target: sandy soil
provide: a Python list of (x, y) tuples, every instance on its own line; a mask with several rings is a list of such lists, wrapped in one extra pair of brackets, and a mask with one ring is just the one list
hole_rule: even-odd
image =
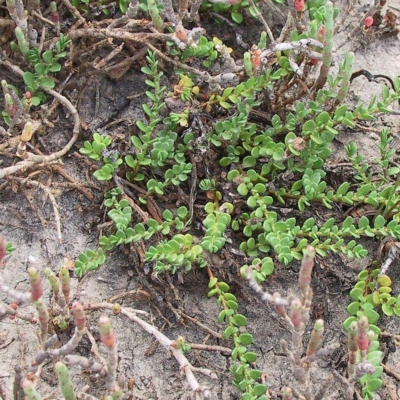
[[(57, 199), (61, 216), (63, 242), (58, 243), (52, 207), (47, 198), (38, 190), (9, 185), (0, 192), (0, 233), (17, 248), (4, 262), (2, 273), (7, 284), (21, 291), (28, 290), (27, 266), (32, 264), (41, 270), (48, 266), (57, 271), (65, 256), (75, 259), (81, 251), (97, 246), (97, 223), (102, 220), (104, 211), (101, 207), (103, 187), (91, 178), (89, 188), (95, 199), (91, 202), (78, 190), (58, 188)], [(122, 301), (124, 306), (146, 311), (145, 320), (161, 329), (168, 338), (174, 339), (181, 335), (190, 343), (227, 346), (231, 344), (213, 336), (186, 318), (176, 318), (181, 311), (220, 334), (226, 327), (217, 323), (219, 308), (214, 298), (207, 298), (207, 277), (204, 271), (197, 271), (184, 278), (184, 284), (174, 281), (177, 292), (175, 296), (167, 281), (153, 282), (149, 276), (135, 268), (135, 257), (125, 248), (114, 252), (99, 270), (91, 273), (81, 282), (73, 278), (74, 299), (80, 299), (86, 302), (99, 302), (122, 293), (139, 290), (151, 293), (151, 299), (129, 296)], [(133, 398), (152, 400), (175, 400), (193, 398), (188, 385), (176, 361), (147, 333), (137, 325), (116, 316), (113, 320), (118, 342), (119, 374), (134, 383)], [(63, 161), (65, 170), (78, 181), (86, 182), (87, 165), (74, 154), (93, 130), (101, 128), (111, 120), (122, 118), (131, 119), (141, 115), (141, 107), (145, 85), (142, 77), (132, 72), (117, 82), (102, 76), (94, 76), (79, 109), (80, 115), (90, 126)], [(273, 393), (279, 393), (281, 387), (293, 383), (290, 366), (280, 347), (280, 338), (289, 339), (290, 334), (268, 306), (262, 303), (243, 282), (234, 283), (235, 293), (239, 299), (241, 312), (248, 317), (248, 330), (254, 335), (255, 341), (252, 348), (259, 356), (257, 365), (265, 374), (266, 381)], [(338, 255), (330, 255), (317, 265), (313, 281), (316, 299), (312, 309), (322, 308), (326, 323), (325, 344), (343, 343), (345, 336), (342, 327), (349, 301), (348, 293), (355, 281), (357, 271), (368, 265), (376, 251), (377, 243), (364, 242), (371, 255), (365, 260), (350, 261)], [(13, 399), (14, 366), (25, 367), (30, 364), (38, 348), (36, 328), (27, 322), (0, 317), (0, 400)], [(356, 70), (363, 68), (371, 72), (394, 76), (400, 76), (399, 37), (369, 38), (366, 42), (357, 35), (335, 54), (335, 61), (340, 60), (344, 51), (352, 49), (356, 52)], [(210, 388), (211, 398), (225, 400), (238, 398), (238, 391), (232, 386), (229, 371), (231, 357), (215, 352), (193, 350), (187, 357), (194, 366), (208, 368), (217, 373), (217, 379), (211, 379), (199, 373), (195, 373), (200, 383)], [(335, 143), (334, 157), (328, 162), (334, 163), (343, 161), (343, 145), (351, 141), (356, 141), (367, 159), (374, 160), (378, 152), (375, 133), (361, 131), (343, 132)], [(296, 291), (298, 263), (286, 267), (277, 264), (275, 273), (266, 286), (270, 292), (290, 293)], [(312, 368), (312, 380), (317, 386), (331, 374), (331, 370), (343, 368), (344, 345), (330, 359), (320, 363)], [(380, 92), (380, 86), (359, 77), (351, 86), (350, 97), (352, 101), (368, 100), (373, 92)], [(389, 399), (400, 399), (399, 382), (392, 376), (384, 375), (384, 387), (376, 398)], [(89, 384), (91, 394), (98, 396), (101, 391), (98, 380), (92, 381), (78, 369), (72, 369), (73, 378), (79, 388)], [(398, 373), (400, 362), (399, 350), (392, 352), (383, 341), (384, 363)], [(69, 137), (57, 128), (46, 141), (49, 152), (65, 144)], [(394, 132), (399, 132), (400, 120), (397, 115), (378, 119), (368, 124), (372, 127), (390, 126)], [(48, 398), (59, 398), (53, 378), (42, 380), (37, 389)], [(400, 333), (400, 318), (381, 318), (380, 329), (393, 333)], [(88, 318), (88, 328), (98, 340), (97, 322), (100, 312), (92, 312)], [(326, 394), (325, 399), (342, 399), (344, 395), (338, 385), (333, 385)], [(391, 271), (395, 292), (400, 293), (400, 270), (398, 266)], [(337, 43), (341, 43), (352, 29), (357, 17), (350, 18), (349, 25), (337, 38)], [(109, 128), (113, 135), (126, 135), (126, 123)], [(67, 131), (72, 121), (61, 108), (59, 117)], [(96, 87), (102, 89), (98, 113), (94, 116)], [(90, 344), (86, 338), (77, 350), (82, 354), (90, 353)], [(32, 306), (20, 305), (21, 312), (34, 315)], [(389, 1), (391, 6), (400, 8), (400, 1)], [(10, 300), (0, 293), (0, 300), (9, 304)], [(67, 334), (60, 334), (59, 341), (66, 341)], [(46, 364), (43, 372), (51, 371), (52, 365)], [(55, 175), (52, 182), (61, 182), (62, 178)]]

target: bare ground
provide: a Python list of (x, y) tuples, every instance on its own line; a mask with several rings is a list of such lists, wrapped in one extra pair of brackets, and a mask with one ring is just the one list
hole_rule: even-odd
[[(90, 201), (77, 189), (58, 187), (56, 195), (61, 217), (63, 241), (58, 243), (52, 206), (42, 191), (10, 184), (0, 192), (0, 233), (18, 249), (5, 259), (2, 273), (6, 283), (25, 292), (28, 288), (27, 273), (28, 257), (34, 257), (33, 264), (41, 270), (48, 266), (57, 270), (66, 256), (74, 260), (82, 250), (97, 247), (97, 225), (103, 218), (104, 210), (101, 206), (103, 187), (90, 176), (86, 163), (74, 153), (93, 132), (118, 119), (126, 119), (119, 124), (110, 127), (108, 131), (122, 141), (127, 139), (130, 121), (141, 116), (141, 107), (145, 85), (142, 78), (133, 71), (117, 82), (103, 76), (93, 76), (78, 110), (81, 117), (89, 126), (63, 161), (63, 168), (95, 197)], [(184, 284), (175, 280), (158, 282), (137, 267), (135, 257), (129, 248), (115, 250), (98, 271), (92, 272), (81, 282), (74, 278), (75, 298), (88, 302), (99, 302), (122, 293), (141, 290), (152, 297), (129, 295), (121, 301), (124, 306), (149, 312), (144, 319), (161, 329), (172, 340), (182, 335), (191, 343), (226, 346), (230, 344), (213, 336), (207, 331), (183, 316), (182, 312), (220, 334), (226, 328), (216, 322), (220, 310), (214, 298), (207, 298), (207, 276), (203, 270), (195, 271), (184, 277)], [(147, 333), (134, 323), (115, 317), (113, 321), (119, 346), (119, 374), (127, 380), (134, 379), (133, 398), (169, 400), (192, 398), (192, 394), (176, 361)], [(270, 307), (262, 303), (239, 277), (234, 269), (230, 273), (233, 292), (239, 299), (241, 312), (248, 317), (248, 329), (256, 338), (252, 349), (258, 354), (257, 367), (265, 373), (265, 379), (275, 399), (282, 386), (293, 384), (290, 365), (280, 348), (281, 337), (289, 340), (290, 333), (275, 315)], [(338, 255), (330, 255), (318, 263), (312, 284), (315, 292), (312, 320), (322, 316), (326, 323), (324, 343), (344, 342), (343, 322), (347, 316), (346, 307), (350, 302), (348, 293), (355, 281), (357, 272), (369, 264), (376, 252), (378, 243), (366, 240), (365, 245), (369, 250), (369, 258), (352, 262)], [(0, 318), (0, 399), (13, 399), (14, 366), (28, 366), (37, 351), (36, 327), (19, 319)], [(374, 74), (400, 76), (399, 37), (369, 38), (369, 42), (360, 47), (358, 38), (351, 38), (335, 59), (340, 59), (343, 50), (356, 49), (356, 70), (363, 68)], [(238, 399), (238, 391), (232, 386), (229, 371), (231, 363), (230, 357), (217, 352), (194, 350), (187, 357), (194, 366), (208, 368), (217, 373), (217, 379), (211, 379), (199, 373), (195, 373), (201, 384), (211, 388), (211, 399)], [(378, 152), (376, 134), (361, 131), (344, 132), (336, 142), (331, 164), (343, 161), (343, 145), (355, 140), (367, 160), (375, 160)], [(274, 275), (265, 286), (269, 292), (291, 293), (297, 290), (296, 280), (299, 265), (295, 263), (287, 267), (277, 264)], [(312, 370), (312, 379), (316, 386), (329, 377), (332, 369), (343, 371), (345, 346), (341, 346), (330, 359), (319, 362)], [(60, 107), (59, 118), (66, 130), (55, 129), (46, 139), (48, 153), (64, 145), (69, 137), (71, 120)], [(379, 92), (381, 86), (360, 78), (352, 84), (350, 97), (368, 101), (373, 91)], [(395, 400), (400, 398), (399, 380), (392, 375), (384, 374), (384, 387), (376, 398)], [(400, 359), (398, 347), (382, 340), (385, 365), (399, 374)], [(77, 369), (73, 369), (73, 379), (80, 388), (88, 383), (92, 395), (99, 395), (99, 381), (92, 382)], [(400, 333), (400, 319), (381, 317), (379, 325), (382, 330), (395, 334)], [(57, 398), (54, 379), (50, 376), (42, 381), (37, 388), (49, 398)], [(387, 125), (399, 132), (400, 121), (398, 116), (374, 120), (370, 125), (377, 128)], [(325, 399), (344, 399), (342, 389), (334, 383), (326, 394)], [(398, 265), (391, 270), (394, 293), (400, 293), (400, 270)], [(94, 312), (89, 315), (88, 329), (98, 338), (97, 320), (100, 313)], [(90, 344), (86, 339), (77, 350), (84, 355), (90, 353)], [(49, 175), (53, 183), (65, 181), (59, 174)], [(33, 314), (33, 307), (21, 305), (21, 312)], [(101, 90), (100, 102), (96, 107), (96, 93)], [(0, 299), (8, 303), (8, 299), (1, 294)], [(44, 371), (49, 371), (52, 365), (45, 365)], [(389, 5), (400, 7), (397, 0)], [(171, 289), (171, 284), (177, 288), (176, 294)], [(346, 38), (343, 33), (338, 42)]]

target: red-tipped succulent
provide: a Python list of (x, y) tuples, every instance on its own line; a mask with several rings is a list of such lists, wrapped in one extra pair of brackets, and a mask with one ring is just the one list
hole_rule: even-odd
[(374, 17), (369, 16), (365, 18), (365, 22), (364, 23), (366, 28), (368, 28), (372, 26), (374, 21), (373, 18)]

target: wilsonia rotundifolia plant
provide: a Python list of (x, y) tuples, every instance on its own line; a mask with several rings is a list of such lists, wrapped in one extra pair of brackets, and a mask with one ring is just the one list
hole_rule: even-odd
[[(272, 252), (285, 264), (301, 257), (301, 250), (310, 242), (319, 254), (325, 256), (328, 251), (340, 251), (351, 257), (365, 257), (366, 251), (355, 239), (362, 236), (399, 236), (400, 230), (396, 216), (399, 210), (399, 199), (397, 185), (388, 185), (392, 176), (396, 175), (397, 168), (386, 168), (393, 154), (390, 145), (391, 140), (386, 129), (382, 131), (380, 144), (382, 172), (376, 180), (359, 170), (368, 168), (359, 164), (355, 144), (348, 145), (348, 154), (356, 173), (354, 178), (359, 182), (354, 191), (346, 181), (336, 189), (328, 188), (323, 162), (330, 154), (329, 144), (338, 133), (336, 126), (340, 124), (354, 126), (354, 121), (365, 118), (372, 118), (373, 114), (387, 110), (388, 106), (400, 97), (400, 79), (395, 79), (395, 92), (391, 93), (385, 86), (382, 103), (372, 99), (368, 107), (358, 106), (350, 112), (347, 105), (339, 105), (330, 112), (322, 110), (328, 91), (319, 91), (316, 101), (311, 101), (308, 108), (299, 101), (293, 113), (289, 113), (284, 122), (275, 114), (271, 120), (271, 126), (262, 132), (258, 132), (255, 124), (248, 121), (253, 106), (259, 103), (254, 99), (258, 90), (268, 85), (270, 72), (263, 75), (240, 85), (232, 92), (244, 97), (246, 102), (237, 104), (239, 113), (229, 121), (217, 122), (213, 131), (209, 135), (209, 146), (215, 146), (227, 155), (220, 158), (220, 166), (229, 168), (226, 178), (231, 184), (231, 189), (241, 196), (246, 206), (240, 213), (235, 212), (232, 204), (226, 201), (221, 209), (218, 198), (206, 205), (205, 211), (208, 215), (203, 224), (207, 230), (202, 242), (203, 249), (213, 252), (220, 250), (225, 244), (224, 233), (229, 226), (234, 231), (241, 231), (247, 239), (240, 244), (240, 249), (252, 257), (257, 257)], [(139, 198), (143, 204), (149, 196), (164, 194), (167, 187), (176, 186), (186, 182), (193, 166), (185, 160), (191, 150), (197, 146), (192, 133), (185, 135), (182, 143), (178, 141), (170, 117), (164, 119), (165, 126), (156, 136), (151, 133), (161, 121), (157, 115), (163, 105), (160, 99), (163, 91), (159, 86), (160, 74), (155, 71), (156, 61), (150, 56), (152, 66), (148, 71), (155, 79), (152, 84), (156, 92), (152, 95), (153, 107), (143, 106), (151, 122), (145, 126), (140, 120), (138, 126), (142, 133), (139, 137), (131, 137), (137, 154), (125, 156), (127, 179), (141, 181), (151, 172), (155, 178), (147, 178), (147, 191)], [(301, 222), (292, 217), (285, 220), (279, 217), (274, 204), (286, 205), (295, 203), (301, 212), (314, 203), (319, 203), (329, 210), (337, 204), (348, 207), (358, 204), (368, 204), (376, 208), (377, 214), (372, 222), (365, 217), (360, 219), (356, 225), (353, 217), (349, 216), (341, 222), (332, 217), (318, 227), (313, 217)], [(119, 155), (108, 156), (106, 149), (111, 140), (107, 136), (95, 135), (93, 143), (85, 142), (82, 152), (95, 159), (103, 159), (105, 165), (96, 172), (98, 179), (110, 179), (116, 170), (123, 162)], [(166, 165), (167, 160), (176, 164), (165, 172), (161, 181), (156, 178), (158, 169)], [(118, 241), (113, 243), (123, 244), (125, 237), (121, 233)], [(127, 203), (121, 210), (128, 213), (130, 208)], [(239, 162), (241, 166), (240, 170), (233, 167)], [(254, 168), (262, 159), (261, 168)], [(268, 262), (268, 258), (262, 257), (262, 263)], [(278, 139), (285, 135), (284, 142)]]

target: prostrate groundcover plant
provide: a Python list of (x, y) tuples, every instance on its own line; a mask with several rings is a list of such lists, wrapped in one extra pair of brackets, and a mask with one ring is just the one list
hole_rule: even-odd
[[(242, 400), (268, 400), (281, 390), (281, 398), (322, 399), (335, 377), (343, 386), (346, 398), (352, 399), (355, 393), (367, 400), (383, 385), (378, 323), (380, 310), (388, 316), (399, 316), (400, 298), (392, 294), (389, 266), (397, 256), (400, 227), (399, 167), (393, 163), (396, 144), (388, 128), (381, 129), (377, 146), (380, 155), (374, 165), (367, 165), (354, 142), (346, 146), (347, 161), (341, 182), (331, 182), (326, 164), (331, 154), (331, 143), (347, 129), (391, 111), (400, 98), (400, 78), (389, 80), (391, 87), (383, 85), (381, 97), (373, 96), (368, 104), (351, 104), (346, 100), (352, 80), (360, 74), (354, 72), (355, 54), (348, 51), (338, 63), (338, 73), (332, 74), (334, 35), (339, 12), (328, 0), (293, 1), (285, 25), (277, 38), (264, 19), (261, 7), (252, 1), (172, 2), (168, 0), (117, 2), (121, 13), (103, 23), (110, 10), (107, 2), (76, 1), (63, 3), (64, 16), (53, 1), (50, 6), (51, 21), (43, 16), (44, 8), (40, 3), (26, 5), (20, 0), (5, 2), (10, 16), (3, 25), (13, 26), (7, 53), (0, 55), (0, 64), (21, 79), (21, 88), (2, 79), (4, 136), (16, 130), (23, 132), (0, 147), (23, 160), (0, 169), (0, 177), (22, 186), (27, 182), (21, 175), (28, 169), (39, 169), (67, 153), (78, 138), (82, 122), (74, 105), (61, 91), (68, 82), (61, 59), (69, 69), (83, 53), (96, 70), (118, 80), (140, 59), (140, 72), (145, 75), (146, 100), (142, 105), (142, 117), (136, 120), (127, 140), (116, 139), (112, 132), (98, 131), (82, 143), (79, 151), (90, 161), (95, 180), (105, 185), (103, 205), (109, 222), (99, 238), (99, 246), (81, 253), (74, 263), (74, 274), (79, 278), (107, 263), (108, 254), (121, 249), (137, 253), (139, 268), (151, 270), (151, 278), (162, 281), (174, 273), (182, 283), (193, 268), (201, 268), (209, 278), (208, 293), (222, 307), (216, 321), (225, 325), (223, 339), (232, 343), (230, 373)], [(47, 340), (50, 322), (39, 271), (29, 268), (30, 294), (20, 293), (1, 282), (1, 291), (23, 303), (34, 303), (38, 316), (40, 349), (32, 371), (24, 371), (17, 384), (29, 399), (41, 398), (36, 389), (38, 371), (45, 360), (63, 356), (54, 366), (64, 398), (93, 398), (86, 394), (75, 394), (65, 364), (79, 365), (104, 377), (106, 398), (120, 399), (125, 391), (116, 384), (117, 353), (115, 338), (108, 317), (99, 318), (100, 339), (107, 348), (107, 360), (101, 365), (71, 354), (87, 331), (84, 309), (109, 309), (136, 322), (173, 353), (198, 399), (212, 394), (195, 380), (192, 367), (183, 354), (189, 347), (182, 338), (172, 341), (130, 311), (107, 303), (96, 305), (70, 304), (69, 272), (63, 265), (58, 279), (52, 270), (43, 270), (54, 293), (53, 320), (62, 329), (74, 317), (76, 329), (68, 343), (57, 349)], [(320, 350), (325, 322), (317, 319), (304, 353), (302, 341), (309, 326), (309, 309), (314, 295), (309, 285), (314, 258), (340, 252), (348, 258), (367, 257), (367, 249), (359, 242), (362, 237), (393, 244), (383, 247), (376, 263), (358, 275), (358, 281), (350, 294), (349, 317), (343, 325), (348, 334), (348, 369), (344, 375), (332, 371), (332, 378), (315, 390), (309, 373), (319, 355), (329, 355), (329, 349)], [(253, 335), (247, 331), (248, 318), (240, 312), (240, 304), (226, 276), (216, 267), (223, 254), (225, 259), (237, 258), (237, 278), (249, 279), (252, 287), (261, 293), (261, 284), (274, 273), (277, 262), (284, 266), (302, 260), (298, 297), (263, 294), (263, 298), (273, 305), (292, 333), (291, 344), (282, 343), (300, 387), (269, 388), (256, 364), (258, 355), (252, 351)], [(243, 52), (226, 45), (221, 38), (209, 36), (201, 24), (203, 13), (227, 13), (236, 24), (247, 18), (258, 18), (266, 30)], [(45, 156), (31, 145), (32, 139), (49, 121), (52, 110), (46, 103), (51, 95), (71, 114), (74, 126), (70, 140), (61, 150)], [(28, 183), (44, 192), (52, 202), (59, 241), (63, 241), (57, 199), (46, 184), (31, 178)], [(363, 27), (372, 28), (370, 19), (382, 11), (382, 4), (367, 12)], [(90, 58), (103, 45), (112, 49), (101, 61)], [(48, 44), (44, 28), (39, 41), (38, 28), (45, 23), (55, 39)], [(0, 241), (0, 261), (14, 248)], [(22, 317), (16, 310), (5, 307), (2, 313)], [(88, 50), (78, 47), (85, 41), (93, 43)], [(78, 24), (69, 30), (69, 18), (75, 19)], [(138, 52), (128, 57), (123, 46)], [(237, 32), (236, 41), (239, 47), (244, 40)], [(214, 378), (213, 372), (204, 369), (200, 372)], [(364, 205), (365, 215), (354, 214)], [(79, 188), (88, 199), (92, 195)], [(74, 188), (80, 186), (67, 178)]]

